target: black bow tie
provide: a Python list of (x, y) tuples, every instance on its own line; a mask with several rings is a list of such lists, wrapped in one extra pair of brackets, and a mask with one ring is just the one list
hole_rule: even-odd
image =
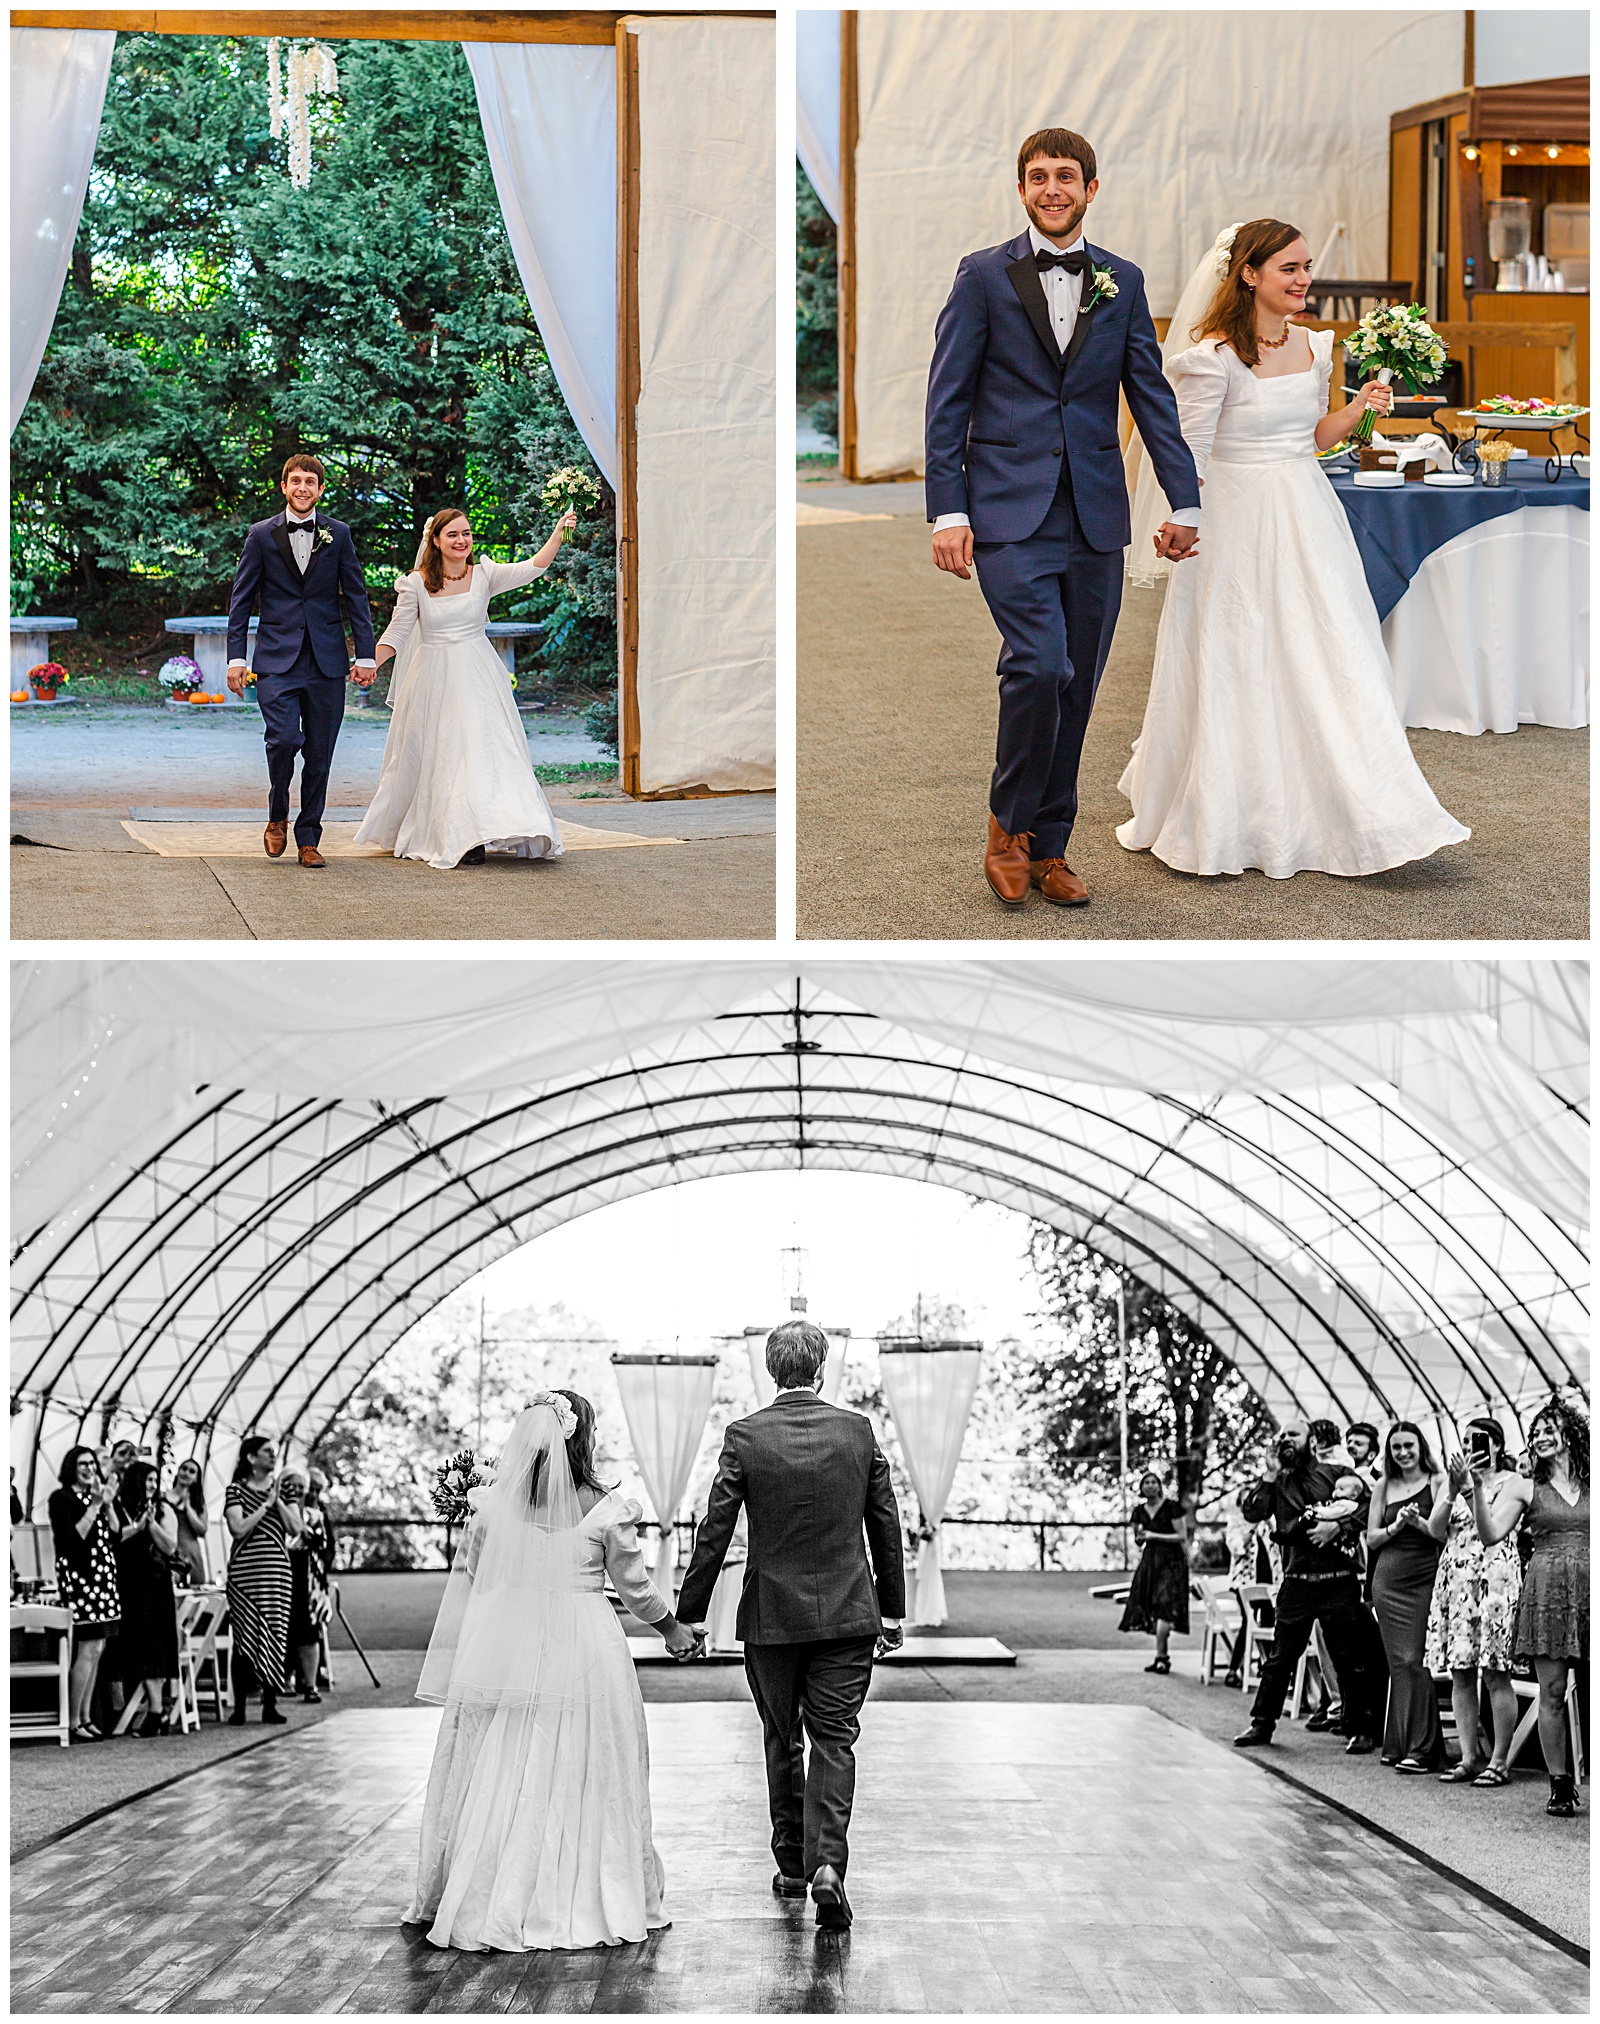
[(286, 522), (289, 534), (299, 531), (311, 533), (315, 531), (316, 525), (315, 519), (296, 522), (292, 519)]
[(1081, 276), (1086, 272), (1089, 264), (1087, 253), (1080, 249), (1064, 252), (1053, 252), (1041, 249), (1034, 254), (1036, 266), (1041, 273), (1053, 269), (1063, 269), (1071, 275)]

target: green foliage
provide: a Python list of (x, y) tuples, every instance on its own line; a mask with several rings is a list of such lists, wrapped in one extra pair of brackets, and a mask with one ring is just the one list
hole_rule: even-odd
[[(341, 95), (312, 103), (314, 174), (305, 192), (289, 185), (284, 142), (271, 140), (260, 40), (133, 35), (119, 37), (86, 208), (48, 351), (12, 448), (14, 577), (17, 609), (72, 599), (76, 610), (220, 604), (249, 522), (277, 510), (280, 464), (294, 450), (314, 450), (329, 468), (328, 510), (350, 522), (372, 586), (384, 589), (411, 562), (424, 519), (446, 501), (467, 506), (482, 546), (504, 558), (538, 544), (550, 529), (538, 495), (556, 467), (594, 469), (558, 389), (505, 238), (466, 60), (454, 43), (337, 42)], [(516, 611), (547, 624), (551, 670), (589, 686), (615, 676), (614, 504), (602, 481), (603, 504)]]
[[(1274, 1425), (1262, 1400), (1209, 1338), (1156, 1291), (1124, 1271), (1128, 1356), (1129, 1462), (1134, 1475), (1147, 1464), (1164, 1473), (1189, 1511), (1257, 1468)], [(1033, 1448), (1059, 1478), (1116, 1483), (1119, 1473), (1119, 1351), (1116, 1288), (1119, 1272), (1104, 1256), (1045, 1224), (1034, 1225), (1029, 1254), (1050, 1314), (1069, 1337), (1065, 1349), (1038, 1362), (1031, 1383), (1042, 1413)]]
[(797, 243), (797, 387), (800, 406), (824, 434), (836, 434), (838, 409), (837, 317), (837, 230), (805, 173), (796, 165)]
[(604, 752), (616, 758), (618, 751), (618, 705), (616, 695), (612, 694), (593, 703), (586, 712), (583, 720), (585, 731)]

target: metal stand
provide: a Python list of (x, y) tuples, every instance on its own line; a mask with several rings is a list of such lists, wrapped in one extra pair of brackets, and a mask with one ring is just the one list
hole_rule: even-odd
[(332, 1593), (333, 1607), (337, 1615), (372, 1682), (374, 1688), (381, 1689), (381, 1684), (370, 1663), (363, 1647), (343, 1611), (337, 1584), (334, 1583)]

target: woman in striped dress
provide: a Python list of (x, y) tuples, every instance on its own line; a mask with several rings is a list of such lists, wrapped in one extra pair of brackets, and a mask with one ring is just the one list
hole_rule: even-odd
[(226, 1584), (232, 1646), (233, 1725), (244, 1725), (249, 1691), (260, 1687), (263, 1723), (282, 1723), (288, 1719), (277, 1708), (277, 1697), (284, 1689), (292, 1595), (288, 1540), (299, 1532), (298, 1511), (282, 1499), (273, 1473), (278, 1451), (269, 1436), (248, 1436), (242, 1443), (237, 1467), (225, 1495), (224, 1517), (233, 1543)]

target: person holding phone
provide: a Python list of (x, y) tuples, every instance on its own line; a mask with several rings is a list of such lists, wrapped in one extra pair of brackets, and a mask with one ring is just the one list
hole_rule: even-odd
[[(1487, 1546), (1479, 1539), (1473, 1509), (1473, 1478), (1484, 1480), (1492, 1503), (1504, 1479), (1516, 1477), (1508, 1462), (1505, 1438), (1497, 1420), (1480, 1416), (1465, 1423), (1465, 1450), (1446, 1459), (1453, 1500), (1427, 1631), (1425, 1662), (1431, 1673), (1451, 1673), (1452, 1701), (1461, 1752), (1460, 1763), (1441, 1774), (1443, 1781), (1494, 1789), (1509, 1783), (1508, 1760), (1517, 1718), (1517, 1703), (1510, 1672), (1517, 1609), (1522, 1587), (1522, 1566), (1513, 1534)], [(1492, 1749), (1486, 1751), (1480, 1721), (1480, 1680), (1489, 1697), (1493, 1731)]]
[(116, 1494), (116, 1485), (103, 1471), (95, 1449), (76, 1445), (62, 1461), (59, 1486), (48, 1499), (60, 1595), (73, 1620), (73, 1644), (69, 1680), (69, 1721), (74, 1741), (100, 1740), (104, 1733), (89, 1716), (106, 1639), (118, 1630), (122, 1612), (116, 1553), (116, 1531), (111, 1513)]
[(253, 1435), (243, 1440), (234, 1476), (226, 1491), (224, 1516), (233, 1544), (227, 1578), (227, 1597), (231, 1629), (234, 1707), (228, 1721), (236, 1726), (245, 1724), (249, 1691), (260, 1688), (263, 1724), (281, 1724), (287, 1720), (276, 1704), (285, 1682), (293, 1587), (288, 1543), (301, 1530), (297, 1507), (283, 1500), (274, 1474), (278, 1450), (269, 1436)]

